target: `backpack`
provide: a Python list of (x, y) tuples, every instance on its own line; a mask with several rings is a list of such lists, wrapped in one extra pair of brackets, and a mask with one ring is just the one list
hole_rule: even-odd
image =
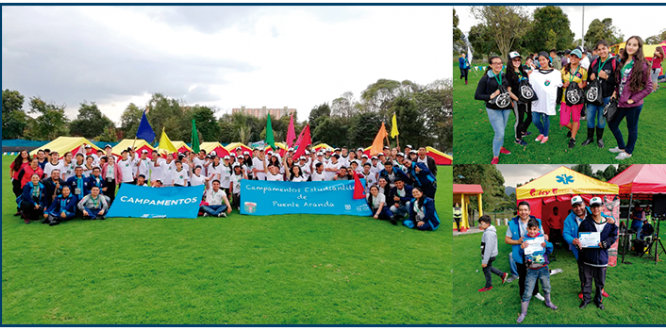
[[(494, 98), (488, 101), (488, 104), (494, 105), (501, 109), (507, 109), (512, 107), (511, 97), (507, 89), (501, 84), (498, 89), (500, 90), (500, 94)], [(489, 94), (488, 87), (490, 81), (490, 77), (486, 74), (487, 79), (486, 88), (486, 94)]]
[(527, 103), (538, 100), (538, 98), (531, 85), (528, 80), (521, 80), (521, 81), (518, 87), (518, 97), (520, 102)]
[[(603, 90), (601, 81), (596, 77), (594, 78), (596, 79), (589, 83), (584, 92), (586, 102), (595, 105), (603, 105)], [(615, 58), (611, 58), (611, 62), (613, 70), (613, 75), (616, 69), (616, 63)], [(598, 62), (598, 58), (592, 62), (590, 66), (591, 70)]]

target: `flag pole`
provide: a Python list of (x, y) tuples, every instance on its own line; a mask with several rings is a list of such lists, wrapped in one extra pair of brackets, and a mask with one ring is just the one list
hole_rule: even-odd
[(400, 151), (399, 139), (399, 135), (396, 135), (397, 145), (398, 151)]

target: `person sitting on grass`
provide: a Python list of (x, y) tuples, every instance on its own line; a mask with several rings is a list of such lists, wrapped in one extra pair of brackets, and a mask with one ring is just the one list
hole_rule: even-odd
[(96, 219), (105, 220), (105, 214), (107, 213), (109, 206), (107, 199), (104, 195), (100, 194), (100, 188), (97, 186), (93, 186), (91, 189), (90, 194), (86, 195), (83, 199), (78, 202), (78, 206), (79, 210), (83, 213), (83, 220), (94, 220)]
[(394, 215), (396, 219), (402, 221), (404, 217), (409, 215), (410, 202), (413, 198), (412, 194), (413, 188), (412, 186), (405, 184), (404, 179), (399, 177), (395, 179), (395, 186), (390, 191), (388, 195), (388, 202), (390, 206), (390, 210)]
[(415, 187), (412, 191), (413, 198), (410, 202), (410, 213), (409, 218), (402, 223), (409, 228), (421, 230), (426, 230), (433, 231), (437, 229), (440, 223), (438, 215), (436, 211), (433, 199), (428, 197), (424, 194), (423, 189), (419, 187)]
[(600, 232), (600, 242), (598, 247), (582, 247), (581, 241), (578, 241), (578, 247), (581, 251), (580, 256), (583, 262), (583, 269), (585, 277), (583, 288), (583, 300), (579, 307), (582, 309), (586, 307), (591, 300), (591, 292), (592, 282), (594, 278), (596, 290), (594, 298), (594, 302), (599, 309), (604, 310), (602, 291), (605, 285), (606, 271), (608, 264), (608, 250), (617, 239), (617, 235), (618, 229), (616, 225), (608, 223), (601, 213), (603, 203), (600, 197), (593, 197), (590, 202), (590, 208), (591, 212), (579, 226), (579, 233), (584, 232)]
[(207, 191), (205, 196), (205, 200), (208, 205), (202, 205), (201, 208), (204, 217), (210, 216), (221, 217), (225, 217), (232, 212), (232, 208), (226, 194), (224, 190), (220, 189), (220, 180), (213, 180), (212, 188)]
[(372, 211), (374, 219), (390, 220), (392, 224), (397, 225), (397, 221), (393, 218), (393, 214), (387, 206), (386, 203), (386, 196), (379, 193), (379, 188), (376, 186), (372, 186), (370, 189), (370, 194), (366, 197), (368, 205)]
[(492, 274), (495, 274), (501, 277), (503, 285), (510, 274), (503, 272), (491, 265), (495, 261), (498, 254), (498, 245), (496, 229), (492, 224), (491, 218), (487, 215), (484, 215), (479, 218), (478, 223), (479, 223), (478, 227), (483, 233), (481, 244), (482, 267), (486, 282), (484, 287), (478, 290), (478, 292), (483, 292), (491, 290), (493, 288), (492, 283)]
[[(540, 232), (541, 222), (534, 218), (528, 221), (527, 226), (527, 233), (520, 247), (520, 254), (527, 269), (525, 283), (525, 289), (521, 303), (521, 313), (517, 319), (517, 323), (522, 323), (526, 316), (528, 308), (536, 282), (540, 280), (543, 291), (544, 291), (545, 305), (554, 310), (558, 308), (551, 302), (551, 294), (550, 275), (548, 267), (549, 261), (548, 256), (553, 250), (553, 243), (546, 241), (544, 235)], [(541, 243), (542, 250), (530, 253), (526, 253), (526, 249), (530, 246), (530, 241), (541, 237), (545, 241)]]
[[(31, 176), (31, 180), (24, 185), (22, 195), (17, 198), (17, 203), (20, 209), (21, 215), (25, 223), (28, 224), (33, 220), (37, 220), (44, 210), (46, 203), (46, 193), (44, 185), (40, 181), (41, 176), (37, 173), (33, 173)], [(36, 158), (32, 160), (35, 162)]]
[(49, 208), (43, 214), (44, 218), (43, 223), (47, 223), (51, 226), (57, 225), (62, 222), (72, 219), (76, 216), (77, 198), (71, 194), (71, 189), (67, 186), (62, 186), (62, 193), (55, 198)]

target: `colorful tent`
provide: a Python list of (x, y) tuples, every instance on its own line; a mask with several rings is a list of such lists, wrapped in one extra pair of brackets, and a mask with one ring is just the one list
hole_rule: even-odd
[(619, 186), (619, 194), (621, 198), (626, 199), (632, 198), (635, 199), (652, 199), (652, 195), (657, 194), (666, 194), (666, 165), (638, 164), (631, 166), (608, 181)]
[(76, 154), (79, 148), (83, 148), (83, 145), (89, 145), (95, 150), (103, 150), (85, 138), (81, 137), (58, 137), (58, 138), (30, 152), (30, 156), (35, 156), (39, 150), (49, 149), (51, 151), (57, 151), (62, 158), (66, 152), (71, 152)]
[[(453, 203), (459, 203), (462, 210), (462, 220), (460, 224), (461, 230), (462, 232), (466, 232), (470, 228), (467, 209), (469, 204), (469, 195), (476, 195), (478, 199), (479, 217), (483, 215), (482, 200), (483, 189), (481, 185), (475, 184), (453, 184)], [(453, 225), (453, 231), (457, 230), (457, 225), (454, 220)]]
[(426, 147), (427, 153), (427, 155), (432, 157), (434, 158), (437, 165), (452, 165), (452, 156), (450, 156), (438, 150), (428, 146)]
[(217, 156), (222, 157), (229, 155), (229, 151), (228, 151), (218, 142), (205, 142), (199, 145), (201, 150), (205, 150), (207, 154), (212, 154), (210, 153), (214, 151)]
[(252, 149), (249, 147), (239, 142), (233, 142), (235, 143), (231, 143), (226, 146), (225, 147), (226, 150), (230, 152), (235, 152), (235, 149), (240, 146), (243, 152), (247, 151), (251, 153), (249, 154), (252, 154)]
[(183, 141), (172, 141), (172, 143), (179, 153), (184, 153), (182, 152), (188, 151), (192, 152), (193, 150)]
[(316, 150), (314, 151), (319, 151), (320, 149), (325, 148), (333, 150), (334, 148), (329, 145), (325, 143), (321, 143), (312, 147)]
[(135, 150), (139, 155), (144, 150), (148, 151), (148, 153), (152, 153), (154, 149), (149, 143), (142, 139), (123, 139), (117, 144), (113, 147), (112, 152), (114, 155), (119, 156), (123, 150), (127, 150), (130, 147), (134, 146)]

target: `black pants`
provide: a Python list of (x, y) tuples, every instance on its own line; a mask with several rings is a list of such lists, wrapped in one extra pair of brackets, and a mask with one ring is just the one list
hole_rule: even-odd
[(231, 206), (232, 204), (232, 209), (238, 209), (240, 206), (240, 193), (234, 193), (233, 196), (233, 200)]
[[(583, 292), (584, 285), (585, 281), (584, 264), (583, 265), (582, 259), (579, 254), (579, 258), (577, 259), (578, 273), (580, 284), (581, 289), (580, 292)], [(574, 248), (578, 248), (576, 247), (574, 246)]]
[(462, 69), (461, 67), (460, 72), (460, 79), (462, 79), (464, 78), (467, 83), (468, 77), (468, 73), (469, 69)]
[(458, 231), (460, 231), (460, 224), (462, 220), (462, 218), (458, 217), (454, 217), (454, 220), (456, 224)]
[(20, 208), (22, 210), (24, 218), (27, 219), (33, 220), (37, 220), (42, 216), (44, 211), (44, 207), (41, 206), (37, 209), (30, 203), (22, 200)]
[(113, 181), (106, 181), (106, 187), (107, 189), (104, 195), (108, 196), (110, 199), (110, 204), (113, 203), (114, 199), (115, 199), (116, 183), (115, 179), (111, 180)]
[(591, 299), (592, 282), (594, 279), (595, 285), (595, 291), (594, 302), (598, 304), (602, 302), (602, 291), (604, 287), (605, 283), (606, 273), (606, 267), (594, 267), (584, 264), (583, 268), (585, 280), (583, 288), (583, 300), (589, 303)]
[[(527, 271), (527, 269), (524, 263), (516, 263), (516, 265), (519, 277), (519, 289), (521, 302), (524, 294), (525, 286), (525, 282)], [(539, 285), (537, 280), (536, 282), (533, 291), (533, 296), (537, 294), (539, 290)]]
[(504, 273), (498, 269), (494, 267), (492, 267), (492, 263), (497, 259), (493, 257), (489, 259), (489, 260), (486, 267), (483, 270), (486, 282), (485, 287), (487, 288), (492, 287), (492, 278), (491, 273), (497, 275), (501, 277), (505, 274)]
[(531, 113), (532, 103), (524, 103), (514, 102), (513, 110), (516, 120), (514, 127), (515, 133), (515, 139), (517, 140), (523, 138), (523, 133), (526, 132), (532, 122), (532, 117)]
[(562, 229), (555, 229), (551, 228), (550, 231), (549, 241), (558, 247), (559, 247), (559, 243), (563, 242)]
[(22, 193), (22, 188), (20, 182), (20, 180), (13, 180), (12, 182), (13, 192), (15, 195), (15, 197), (19, 197)]

